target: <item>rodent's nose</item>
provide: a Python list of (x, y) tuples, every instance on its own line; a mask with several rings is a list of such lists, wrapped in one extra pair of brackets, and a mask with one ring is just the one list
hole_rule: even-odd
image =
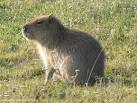
[(28, 25), (24, 25), (23, 27), (23, 31), (26, 32), (28, 32)]

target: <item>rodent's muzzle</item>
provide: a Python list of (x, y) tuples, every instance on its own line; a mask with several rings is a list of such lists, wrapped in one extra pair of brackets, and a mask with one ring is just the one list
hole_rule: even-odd
[(24, 25), (23, 27), (23, 31), (24, 33), (28, 33), (28, 27), (29, 29), (28, 25)]
[(22, 29), (23, 37), (27, 39), (28, 41), (28, 39), (32, 39), (33, 38), (32, 34), (31, 34), (29, 29), (29, 25), (25, 24), (27, 25), (24, 25)]

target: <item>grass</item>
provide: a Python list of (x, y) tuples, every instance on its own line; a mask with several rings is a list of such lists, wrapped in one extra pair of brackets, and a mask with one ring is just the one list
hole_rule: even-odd
[[(0, 102), (3, 103), (41, 103), (106, 103), (137, 103), (137, 52), (136, 54), (137, 48), (136, 49), (137, 41), (137, 0), (0, 0), (0, 61)], [(108, 81), (107, 85), (103, 86), (97, 84), (93, 87), (82, 87), (71, 85), (65, 82), (51, 82), (44, 86), (44, 68), (42, 64), (37, 55), (34, 45), (30, 42), (25, 41), (21, 34), (21, 28), (25, 22), (33, 17), (44, 14), (48, 15), (53, 14), (57, 16), (62, 21), (64, 25), (68, 27), (77, 29), (91, 33), (93, 36), (99, 40), (105, 50), (106, 56), (106, 62), (105, 77)]]

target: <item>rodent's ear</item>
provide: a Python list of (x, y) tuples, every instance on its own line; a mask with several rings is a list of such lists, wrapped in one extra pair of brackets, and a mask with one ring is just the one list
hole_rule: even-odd
[(51, 14), (48, 19), (49, 24), (50, 23), (53, 23), (55, 20), (55, 16), (52, 14)]

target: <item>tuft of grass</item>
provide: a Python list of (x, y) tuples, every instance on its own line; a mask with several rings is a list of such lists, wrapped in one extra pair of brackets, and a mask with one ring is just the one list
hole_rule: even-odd
[[(18, 103), (22, 102), (27, 103), (46, 103), (44, 102), (51, 103), (136, 103), (137, 101), (137, 61), (136, 47), (137, 41), (137, 0), (28, 0), (0, 0), (0, 25), (1, 23), (0, 32), (0, 103), (7, 103), (11, 102)], [(99, 40), (105, 50), (106, 56), (106, 61), (105, 78), (107, 81), (106, 85), (97, 84), (92, 87), (84, 87), (77, 86), (64, 82), (65, 81), (49, 82), (46, 86), (44, 83), (44, 68), (36, 53), (35, 46), (31, 43), (24, 40), (21, 34), (21, 30), (23, 25), (27, 21), (36, 16), (43, 15), (48, 15), (53, 14), (59, 18), (65, 26), (69, 28), (73, 28), (88, 32), (93, 36)]]

